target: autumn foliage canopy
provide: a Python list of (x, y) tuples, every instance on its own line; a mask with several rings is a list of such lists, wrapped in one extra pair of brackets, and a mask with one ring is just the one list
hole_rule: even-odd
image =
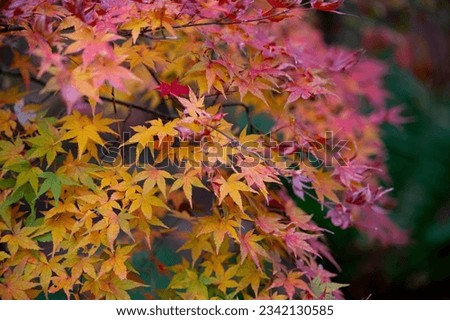
[[(385, 101), (388, 95), (381, 82), (387, 67), (358, 50), (326, 45), (313, 22), (317, 11), (343, 12), (343, 1), (163, 0), (61, 0), (1, 0), (0, 27), (0, 299), (44, 298), (61, 291), (69, 299), (126, 299), (133, 290), (149, 287), (130, 261), (135, 253), (144, 251), (158, 268), (150, 277), (169, 276), (168, 288), (152, 292), (152, 298), (198, 299), (303, 298), (341, 298), (340, 285), (331, 281), (339, 268), (326, 242), (334, 236), (319, 222), (328, 220), (341, 229), (355, 228), (383, 245), (404, 243), (407, 237), (389, 220), (389, 185), (380, 125), (386, 122), (399, 126), (403, 121), (398, 108), (386, 109)], [(154, 243), (167, 241), (179, 257), (179, 262), (169, 266), (156, 259)], [(311, 211), (301, 204), (314, 201), (319, 209)]]

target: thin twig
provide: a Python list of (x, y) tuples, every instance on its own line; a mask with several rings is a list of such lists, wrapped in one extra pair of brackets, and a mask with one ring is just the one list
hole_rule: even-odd
[(222, 19), (208, 22), (198, 23), (190, 23), (182, 25), (176, 26), (172, 26), (173, 29), (178, 29), (192, 27), (206, 26), (213, 25), (232, 25), (249, 23), (262, 21), (270, 19), (287, 13), (293, 9), (286, 9), (282, 11), (274, 14), (263, 17), (255, 18), (251, 19), (247, 19), (235, 21), (221, 22)]
[[(121, 99), (115, 99), (115, 103), (121, 105), (148, 113), (152, 114), (161, 118), (168, 120), (172, 120), (177, 118), (176, 116), (172, 116), (165, 113), (160, 112), (156, 110), (150, 109), (148, 109), (136, 104), (120, 100)], [(113, 99), (108, 97), (102, 96), (99, 97), (104, 101), (113, 102)]]
[[(0, 75), (4, 75), (12, 77), (21, 78), (22, 78), (22, 75), (19, 73), (17, 73), (1, 69), (0, 70)], [(30, 81), (31, 81), (44, 87), (45, 87), (46, 83), (45, 81), (38, 79), (32, 76), (30, 76)]]
[[(100, 96), (101, 100), (107, 101), (113, 103), (115, 113), (117, 113), (116, 104), (117, 104), (152, 114), (167, 120), (172, 120), (178, 117), (160, 112), (156, 110), (148, 109), (139, 105), (132, 103), (123, 101), (119, 99), (115, 98), (114, 91), (112, 91), (112, 98), (105, 96)], [(21, 77), (20, 73), (9, 72), (11, 71), (0, 70), (0, 74), (13, 77)], [(34, 77), (30, 77), (31, 81), (44, 87), (47, 84), (43, 81)]]

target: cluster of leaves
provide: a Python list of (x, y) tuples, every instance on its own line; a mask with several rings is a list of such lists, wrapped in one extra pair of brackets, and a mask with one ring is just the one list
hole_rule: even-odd
[[(398, 126), (403, 121), (398, 108), (386, 109), (382, 78), (386, 70), (383, 64), (362, 56), (363, 52), (327, 46), (311, 22), (313, 10), (336, 11), (343, 1), (313, 1), (301, 5), (299, 1), (252, 1), (210, 0), (152, 1), (112, 0), (2, 1), (0, 39), (2, 59), (0, 170), (0, 298), (25, 299), (62, 291), (70, 298), (129, 298), (127, 291), (144, 285), (129, 259), (137, 250), (148, 250), (152, 256), (152, 244), (157, 240), (176, 239), (180, 251), (187, 251), (178, 265), (160, 266), (161, 272), (172, 274), (168, 289), (158, 294), (163, 298), (340, 298), (339, 284), (331, 282), (334, 274), (322, 268), (322, 258), (335, 262), (325, 243), (322, 228), (313, 221), (313, 216), (324, 212), (306, 212), (296, 205), (307, 197), (317, 201), (334, 224), (342, 228), (355, 227), (385, 244), (402, 244), (406, 237), (386, 216), (390, 203), (379, 181), (388, 180), (383, 166), (385, 156), (378, 126), (385, 121)], [(148, 115), (146, 122), (132, 128), (133, 134), (125, 140), (122, 135), (132, 111)], [(68, 114), (62, 118), (46, 116), (51, 101)], [(272, 126), (265, 131), (255, 125), (255, 115), (265, 116)], [(246, 127), (236, 125), (239, 116), (246, 117)], [(124, 162), (124, 155), (131, 155), (134, 161)]]

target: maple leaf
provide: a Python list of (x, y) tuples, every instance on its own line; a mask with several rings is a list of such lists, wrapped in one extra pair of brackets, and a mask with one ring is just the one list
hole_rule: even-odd
[(189, 240), (184, 243), (177, 251), (187, 250), (191, 250), (192, 262), (193, 266), (198, 259), (203, 251), (209, 252), (213, 252), (214, 251), (210, 242), (209, 241), (209, 235), (206, 235), (196, 236), (193, 234), (189, 234)]
[(40, 253), (39, 258), (39, 269), (40, 273), (39, 277), (39, 281), (43, 291), (48, 299), (48, 291), (51, 280), (53, 273), (60, 275), (65, 274), (65, 269), (61, 263), (63, 256), (52, 257), (49, 259), (42, 253)]
[(58, 153), (66, 153), (62, 146), (58, 133), (54, 131), (49, 123), (43, 123), (38, 126), (38, 131), (40, 135), (33, 137), (27, 139), (26, 142), (31, 144), (31, 149), (27, 151), (27, 155), (31, 158), (39, 158), (45, 156), (47, 163), (47, 167), (48, 169), (55, 159)]
[(334, 299), (333, 293), (340, 289), (341, 288), (348, 286), (349, 285), (345, 284), (330, 282), (323, 283), (320, 278), (321, 277), (317, 276), (311, 282), (311, 287), (312, 295), (317, 299)]
[(18, 190), (19, 188), (27, 183), (29, 183), (36, 195), (38, 193), (39, 181), (39, 177), (42, 173), (42, 170), (38, 167), (34, 167), (30, 165), (27, 163), (25, 163), (24, 169), (20, 171), (16, 179), (16, 183), (14, 189), (14, 190)]
[(105, 118), (102, 118), (102, 114), (98, 114), (92, 119), (91, 119), (75, 110), (74, 113), (65, 117), (61, 120), (63, 123), (63, 128), (68, 131), (62, 136), (61, 141), (72, 139), (72, 141), (76, 141), (78, 145), (78, 158), (79, 160), (90, 143), (95, 143), (101, 145), (105, 144), (99, 133), (105, 133), (116, 134), (107, 126), (113, 123), (117, 122), (117, 120)]
[(291, 8), (297, 5), (300, 5), (302, 1), (303, 0), (267, 0), (268, 3), (274, 8)]
[(191, 206), (193, 206), (192, 201), (192, 188), (193, 186), (204, 189), (209, 190), (201, 181), (198, 176), (200, 174), (198, 170), (192, 169), (182, 174), (176, 175), (177, 179), (171, 186), (170, 193), (182, 187), (183, 191)]
[(270, 287), (271, 288), (283, 287), (287, 294), (289, 299), (293, 299), (296, 289), (300, 289), (309, 292), (311, 292), (310, 288), (307, 285), (305, 281), (301, 279), (304, 273), (295, 271), (291, 271), (286, 275), (282, 273), (275, 279)]
[[(2, 163), (5, 168), (11, 167), (10, 166), (21, 162), (24, 160), (23, 153), (25, 146), (22, 140), (19, 138), (12, 142), (8, 141), (0, 141), (0, 163)], [(1, 115), (1, 110), (0, 111), (0, 117)]]
[(25, 249), (34, 250), (40, 250), (40, 249), (36, 242), (32, 240), (33, 236), (32, 234), (38, 229), (35, 227), (22, 227), (22, 222), (16, 224), (13, 229), (11, 234), (7, 234), (0, 238), (0, 243), (6, 243), (6, 244), (11, 255), (14, 256), (17, 252), (20, 247)]
[(159, 86), (156, 89), (160, 91), (162, 96), (175, 96), (188, 95), (190, 91), (189, 87), (185, 85), (180, 84), (177, 79), (176, 79), (171, 82), (172, 83), (161, 82)]
[(258, 294), (259, 290), (262, 280), (267, 279), (267, 275), (259, 271), (256, 266), (253, 262), (247, 259), (239, 268), (237, 272), (236, 271), (236, 276), (239, 278), (237, 290), (238, 292), (241, 291), (250, 285), (256, 297)]
[(314, 254), (317, 254), (316, 250), (307, 242), (307, 240), (316, 237), (307, 233), (301, 232), (297, 232), (294, 228), (290, 228), (281, 236), (284, 241), (288, 250), (289, 251), (293, 252), (296, 257), (301, 255), (303, 251), (310, 252)]
[(348, 163), (348, 165), (343, 166), (339, 165), (334, 168), (333, 176), (338, 176), (341, 183), (346, 187), (350, 188), (353, 183), (361, 183), (364, 178), (364, 173), (368, 171), (373, 168), (364, 165), (360, 165), (353, 163)]
[(242, 199), (239, 191), (246, 192), (250, 192), (257, 193), (257, 192), (241, 181), (242, 174), (236, 174), (236, 173), (229, 176), (228, 179), (221, 177), (214, 182), (220, 185), (220, 190), (219, 205), (228, 194), (237, 205), (243, 212), (243, 208)]
[(77, 281), (77, 280), (65, 273), (61, 274), (59, 274), (55, 276), (51, 277), (51, 280), (52, 284), (48, 290), (49, 293), (55, 293), (61, 290), (63, 290), (68, 300), (70, 299), (71, 292), (73, 288)]
[(90, 27), (84, 26), (71, 33), (64, 35), (69, 39), (75, 41), (68, 46), (67, 45), (65, 52), (67, 54), (71, 54), (82, 51), (83, 65), (85, 67), (91, 63), (98, 55), (107, 57), (114, 58), (114, 53), (112, 47), (109, 42), (122, 38), (120, 36), (110, 33), (99, 32)]
[(145, 21), (147, 20), (142, 18), (140, 19), (134, 19), (125, 23), (121, 26), (121, 29), (127, 30), (131, 30), (132, 39), (133, 43), (136, 43), (136, 41), (140, 34), (142, 29), (145, 28), (150, 27), (150, 26), (149, 22)]
[(61, 194), (63, 184), (64, 185), (77, 185), (62, 173), (57, 175), (52, 172), (44, 172), (38, 177), (46, 179), (41, 185), (37, 194), (38, 197), (50, 190), (55, 201), (57, 203)]
[(335, 192), (343, 189), (343, 187), (337, 182), (335, 180), (332, 176), (332, 172), (319, 171), (312, 175), (309, 176), (309, 177), (319, 200), (323, 205), (325, 196), (337, 204), (339, 201), (339, 199)]
[(132, 45), (131, 41), (127, 41), (121, 46), (115, 47), (115, 52), (120, 56), (127, 56), (126, 61), (130, 62), (130, 69), (132, 70), (137, 69), (141, 64), (151, 69), (156, 71), (156, 64), (163, 66), (167, 66), (167, 63), (164, 52), (162, 50), (158, 50), (158, 48), (150, 48), (146, 45)]
[(292, 185), (294, 193), (300, 198), (304, 201), (305, 200), (304, 195), (304, 188), (309, 189), (311, 188), (307, 185), (305, 184), (311, 182), (309, 178), (306, 177), (301, 174), (295, 174), (292, 180)]
[(241, 77), (234, 79), (233, 83), (232, 83), (231, 87), (237, 87), (240, 95), (241, 102), (247, 94), (249, 92), (260, 99), (262, 101), (268, 106), (268, 103), (261, 90), (273, 90), (273, 88), (267, 84), (261, 79), (252, 80), (248, 75), (242, 75)]
[(35, 68), (33, 64), (31, 63), (30, 58), (29, 56), (20, 54), (17, 50), (13, 49), (13, 61), (10, 65), (11, 70), (12, 69), (19, 69), (19, 71), (23, 79), (27, 89), (31, 88), (30, 87), (30, 74), (31, 72), (35, 72)]
[(261, 193), (265, 198), (268, 203), (268, 193), (266, 183), (274, 183), (279, 184), (281, 183), (279, 179), (275, 170), (270, 167), (260, 164), (254, 165), (255, 158), (249, 157), (236, 161), (241, 168), (241, 172), (244, 177), (246, 181), (248, 186), (256, 186)]
[[(143, 81), (129, 70), (121, 65), (122, 60), (116, 60), (102, 59), (93, 63), (89, 70), (90, 79), (94, 88), (100, 88), (104, 83), (108, 82), (110, 85), (123, 92), (128, 92), (127, 87), (124, 85), (133, 82), (141, 83)], [(85, 93), (88, 97), (92, 97), (97, 101), (95, 94), (89, 94), (89, 92), (85, 92), (79, 91)], [(81, 66), (77, 68), (79, 69), (73, 72), (79, 71), (81, 75), (82, 73)]]
[(203, 251), (210, 252), (214, 252), (214, 251), (211, 244), (209, 240), (210, 236), (207, 234), (197, 236), (192, 233), (188, 233), (190, 234), (187, 234), (189, 238), (188, 239), (177, 251), (187, 250), (191, 250), (192, 264), (193, 266), (198, 259)]
[(152, 152), (154, 147), (155, 136), (157, 136), (161, 145), (162, 141), (166, 138), (170, 138), (174, 137), (178, 135), (178, 131), (175, 129), (179, 120), (178, 119), (165, 123), (160, 119), (152, 120), (147, 122), (151, 125), (149, 127), (143, 126), (136, 126), (131, 128), (137, 133), (132, 136), (125, 144), (132, 144), (137, 143), (136, 156), (138, 158), (140, 154), (145, 147), (149, 146)]
[(34, 288), (39, 285), (39, 283), (31, 282), (31, 279), (27, 279), (30, 277), (25, 276), (25, 277), (15, 270), (21, 268), (17, 266), (13, 272), (8, 272), (2, 276), (2, 282), (0, 282), (0, 295), (3, 299), (7, 299), (26, 300), (30, 299), (29, 294), (28, 296), (27, 291)]
[(213, 273), (217, 275), (219, 274), (223, 274), (225, 271), (224, 267), (226, 266), (226, 262), (235, 255), (229, 251), (230, 247), (229, 241), (224, 241), (220, 247), (219, 252), (214, 251), (210, 252), (207, 252), (201, 257), (205, 260), (199, 265), (205, 268), (203, 272), (204, 276), (210, 277)]
[(295, 226), (303, 230), (316, 232), (325, 230), (316, 225), (312, 220), (312, 215), (305, 213), (302, 209), (298, 208), (296, 204), (292, 201), (288, 201), (285, 206), (285, 211), (291, 222)]
[(149, 287), (142, 283), (138, 282), (128, 279), (121, 279), (116, 277), (112, 277), (111, 281), (109, 281), (109, 285), (105, 291), (105, 298), (110, 299), (127, 300), (131, 299), (127, 291), (132, 289), (144, 287)]
[(336, 48), (334, 51), (330, 51), (330, 59), (329, 57), (330, 63), (329, 70), (336, 72), (345, 71), (350, 69), (357, 64), (365, 50), (361, 49), (352, 53), (342, 49)]
[(163, 170), (159, 170), (151, 166), (148, 166), (142, 171), (137, 174), (134, 178), (136, 182), (144, 180), (143, 190), (143, 194), (147, 194), (157, 185), (160, 192), (163, 194), (164, 198), (166, 198), (166, 179), (173, 179), (172, 175), (168, 172)]
[(186, 79), (193, 80), (197, 82), (199, 89), (199, 94), (201, 95), (208, 92), (209, 93), (213, 87), (225, 96), (225, 92), (223, 84), (230, 80), (227, 68), (217, 61), (204, 61), (202, 60), (194, 65), (190, 69), (186, 75)]
[(261, 214), (257, 217), (255, 218), (255, 222), (258, 228), (262, 231), (267, 234), (278, 234), (284, 230), (287, 227), (279, 221), (283, 218), (280, 215), (272, 213), (264, 213), (266, 214)]
[[(13, 131), (16, 127), (17, 125), (14, 114), (9, 110), (5, 110), (1, 109), (0, 112), (0, 132), (4, 132), (6, 136), (10, 137), (13, 135)], [(0, 106), (1, 104), (1, 93), (0, 91)]]
[(261, 270), (260, 262), (259, 261), (259, 257), (264, 257), (262, 258), (270, 259), (269, 255), (267, 254), (267, 250), (262, 247), (258, 242), (264, 239), (265, 237), (261, 235), (257, 235), (253, 234), (253, 230), (248, 231), (244, 236), (240, 235), (239, 237), (239, 241), (241, 257), (241, 264), (249, 254), (254, 263), (256, 264), (259, 270)]
[(207, 287), (203, 278), (199, 278), (196, 270), (190, 269), (185, 269), (180, 272), (175, 274), (172, 278), (170, 282), (169, 287), (175, 289), (184, 289), (186, 292), (186, 298), (195, 299), (207, 299), (209, 296)]
[(54, 255), (59, 248), (60, 243), (65, 239), (69, 237), (67, 230), (70, 230), (74, 226), (75, 221), (72, 217), (74, 213), (80, 212), (73, 202), (65, 200), (65, 202), (59, 201), (56, 206), (47, 211), (45, 215), (44, 222), (43, 230), (40, 232), (51, 232), (52, 237), (53, 245), (52, 255)]
[(296, 101), (300, 98), (306, 100), (319, 95), (326, 94), (331, 95), (331, 92), (324, 87), (327, 81), (319, 76), (319, 75), (311, 73), (310, 71), (305, 71), (304, 73), (297, 77), (297, 79), (286, 88), (286, 91), (290, 93), (285, 105), (287, 105)]
[(344, 229), (348, 228), (352, 222), (351, 214), (349, 209), (345, 207), (341, 204), (337, 204), (336, 206), (328, 211), (326, 217), (327, 218), (331, 219), (332, 223), (336, 226), (341, 228)]
[(57, 173), (65, 174), (65, 176), (70, 177), (73, 181), (78, 182), (92, 190), (96, 190), (97, 188), (93, 180), (93, 176), (99, 171), (101, 171), (101, 168), (87, 161), (92, 157), (89, 155), (84, 155), (79, 159), (75, 159), (70, 151), (64, 161), (63, 165), (57, 170)]
[[(6, 91), (0, 90), (0, 106), (4, 106), (6, 104), (13, 104), (22, 99), (26, 94), (21, 90), (19, 86), (9, 87)], [(13, 115), (10, 110), (1, 109), (0, 112), (1, 128), (6, 126), (14, 128), (15, 121), (12, 120), (8, 121)], [(8, 136), (12, 136), (12, 131), (10, 134), (9, 129), (7, 132)]]
[(227, 293), (227, 289), (231, 288), (235, 288), (239, 285), (237, 281), (235, 280), (236, 274), (239, 269), (240, 265), (235, 265), (230, 267), (225, 271), (217, 274), (215, 275), (217, 276), (211, 279), (211, 280), (213, 284), (217, 285), (219, 290), (220, 290), (224, 293)]
[(121, 300), (130, 299), (130, 297), (126, 290), (130, 290), (141, 287), (146, 287), (146, 285), (129, 279), (121, 279), (113, 274), (108, 274), (98, 278), (88, 278), (81, 289), (80, 293), (92, 294), (96, 297), (102, 299), (119, 299)]
[(137, 143), (136, 154), (136, 159), (139, 159), (139, 157), (144, 148), (150, 145), (154, 142), (154, 136), (155, 136), (157, 132), (156, 128), (150, 127), (149, 129), (145, 126), (135, 126), (131, 128), (136, 132), (125, 144), (132, 144)]
[(337, 13), (341, 13), (337, 11), (336, 11), (344, 2), (344, 0), (334, 0), (330, 1), (318, 0), (312, 0), (311, 2), (311, 6), (315, 9), (322, 11)]
[(238, 236), (236, 230), (240, 225), (237, 221), (231, 218), (224, 218), (217, 214), (215, 214), (212, 216), (203, 217), (199, 218), (199, 229), (197, 232), (196, 237), (200, 236), (204, 234), (213, 234), (213, 240), (216, 248), (216, 252), (219, 252), (220, 247), (223, 242), (226, 234), (233, 238), (237, 240)]
[(185, 107), (184, 114), (192, 117), (196, 117), (200, 114), (203, 114), (204, 104), (204, 96), (197, 98), (197, 97), (191, 89), (189, 92), (189, 99), (183, 98), (184, 97), (179, 97), (177, 98), (181, 104)]
[(119, 278), (119, 279), (123, 280), (127, 278), (128, 269), (125, 263), (129, 258), (131, 256), (131, 252), (136, 245), (129, 245), (127, 246), (122, 246), (116, 249), (114, 253), (110, 253), (110, 258), (102, 263), (100, 270), (97, 276), (97, 279), (101, 277), (112, 270)]
[(136, 193), (130, 196), (131, 204), (129, 208), (129, 212), (132, 213), (137, 210), (140, 209), (144, 215), (148, 220), (152, 220), (153, 206), (167, 208), (166, 204), (158, 197), (153, 194), (158, 190), (155, 188), (147, 193), (143, 194)]

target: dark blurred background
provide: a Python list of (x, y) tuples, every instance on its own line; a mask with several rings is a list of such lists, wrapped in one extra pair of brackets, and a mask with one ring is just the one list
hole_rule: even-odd
[(389, 65), (389, 73), (385, 80), (386, 87), (391, 94), (389, 106), (403, 105), (405, 116), (411, 117), (413, 121), (406, 124), (400, 129), (389, 126), (383, 128), (388, 157), (388, 168), (392, 179), (391, 184), (395, 189), (392, 194), (397, 200), (397, 204), (391, 216), (403, 228), (410, 232), (410, 244), (401, 248), (384, 248), (370, 243), (358, 233), (336, 230), (329, 244), (342, 269), (335, 281), (352, 284), (343, 290), (347, 299), (450, 299), (450, 121), (449, 90), (450, 62), (448, 22), (450, 1), (403, 0), (379, 1), (347, 0), (342, 11), (355, 14), (359, 17), (336, 15), (323, 13), (318, 15), (317, 23), (324, 33), (328, 42), (357, 48), (364, 47), (367, 55), (379, 58)]

